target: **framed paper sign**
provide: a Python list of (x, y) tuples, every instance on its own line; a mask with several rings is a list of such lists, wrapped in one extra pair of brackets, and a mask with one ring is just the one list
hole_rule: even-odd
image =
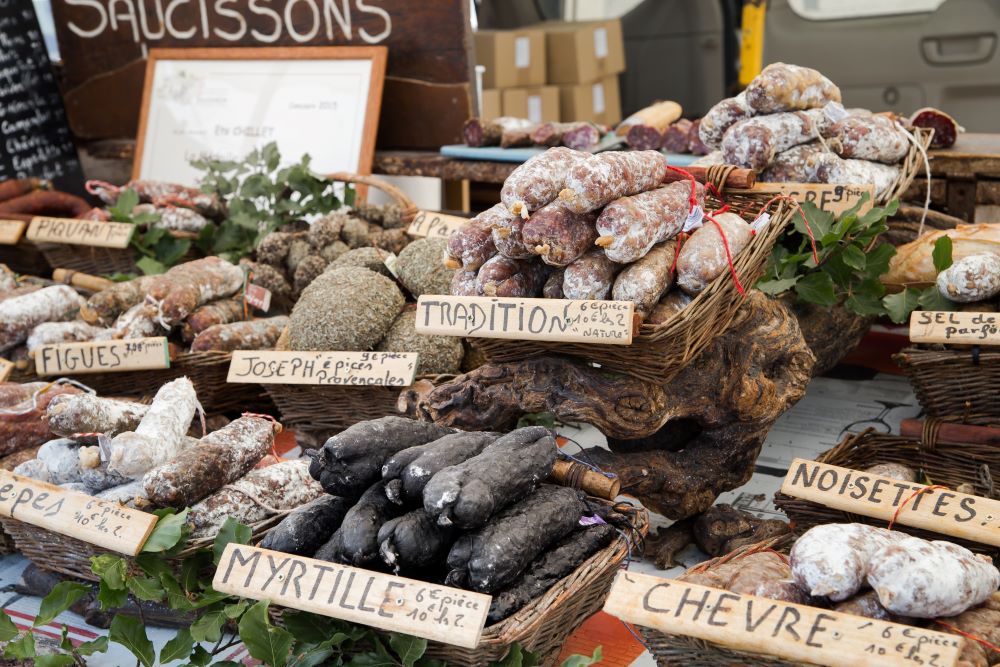
[(149, 52), (133, 173), (134, 178), (193, 184), (199, 174), (189, 163), (196, 158), (239, 160), (256, 147), (276, 141), (284, 161), (292, 163), (309, 153), (313, 170), (318, 173), (341, 171), (368, 174), (371, 170), (387, 55), (386, 47), (293, 47), (285, 48), (225, 48), (153, 49)]

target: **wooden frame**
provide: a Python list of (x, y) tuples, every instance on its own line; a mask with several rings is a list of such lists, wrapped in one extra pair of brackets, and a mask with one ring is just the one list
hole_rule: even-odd
[(256, 60), (267, 61), (316, 60), (371, 60), (371, 66), (367, 98), (358, 160), (357, 173), (367, 175), (371, 173), (385, 78), (388, 48), (379, 46), (333, 46), (329, 47), (263, 47), (241, 48), (188, 48), (150, 49), (147, 61), (132, 174), (133, 179), (140, 178), (148, 128), (150, 106), (155, 71), (159, 61), (196, 60), (241, 61)]

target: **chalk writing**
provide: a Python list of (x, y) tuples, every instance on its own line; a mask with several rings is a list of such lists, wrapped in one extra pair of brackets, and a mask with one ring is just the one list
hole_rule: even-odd
[(931, 311), (915, 311), (911, 314), (910, 325), (910, 341), (922, 343), (943, 343), (993, 345), (1000, 345), (1000, 314), (988, 312), (953, 312)]
[(417, 365), (418, 353), (372, 352), (251, 351), (235, 351), (231, 360), (227, 381), (235, 383), (389, 386), (407, 386), (412, 384)]

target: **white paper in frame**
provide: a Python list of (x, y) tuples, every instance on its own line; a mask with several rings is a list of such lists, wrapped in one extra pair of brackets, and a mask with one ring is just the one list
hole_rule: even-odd
[(151, 49), (149, 54), (132, 177), (193, 185), (200, 173), (189, 164), (192, 159), (205, 157), (240, 160), (253, 149), (276, 141), (284, 164), (297, 163), (305, 153), (311, 157), (311, 169), (318, 174), (342, 171), (370, 175), (387, 57), (386, 47), (276, 47), (272, 48), (231, 48)]

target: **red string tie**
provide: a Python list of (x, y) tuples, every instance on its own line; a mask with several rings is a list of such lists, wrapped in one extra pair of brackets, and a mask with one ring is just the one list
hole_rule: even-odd
[[(718, 221), (714, 219), (713, 214), (706, 213), (705, 217), (715, 225), (722, 239), (724, 249), (726, 253), (727, 261), (731, 274), (734, 280), (738, 291), (742, 297), (746, 296), (745, 290), (740, 281), (735, 269), (730, 249), (726, 235), (722, 227)], [(715, 210), (714, 215), (720, 212)]]
[(1000, 648), (986, 640), (964, 631), (945, 622), (939, 620), (935, 620), (934, 623), (942, 626), (959, 635), (977, 642), (993, 651), (1000, 653)]
[(102, 180), (91, 179), (85, 182), (85, 189), (89, 194), (97, 196), (100, 192), (105, 190), (117, 195), (122, 189), (110, 183)]
[(812, 230), (801, 206), (795, 199), (786, 195), (777, 195), (762, 206), (758, 212), (758, 218), (773, 202), (781, 200), (787, 201), (794, 205), (802, 219), (808, 235), (814, 260), (817, 266), (820, 264), (818, 256), (816, 241)]
[(904, 501), (895, 511), (892, 518), (889, 522), (887, 529), (892, 530), (893, 526), (897, 520), (900, 513), (907, 505), (912, 500), (921, 494), (932, 490), (939, 489), (947, 490), (948, 487), (940, 485), (930, 485), (918, 489), (909, 496)]
[[(270, 415), (259, 413), (244, 412), (240, 417), (252, 417), (264, 419), (270, 421), (277, 426), (276, 434), (282, 432), (283, 428), (279, 421)], [(277, 451), (274, 439), (272, 439), (272, 454), (278, 462), (281, 458), (281, 457)]]

